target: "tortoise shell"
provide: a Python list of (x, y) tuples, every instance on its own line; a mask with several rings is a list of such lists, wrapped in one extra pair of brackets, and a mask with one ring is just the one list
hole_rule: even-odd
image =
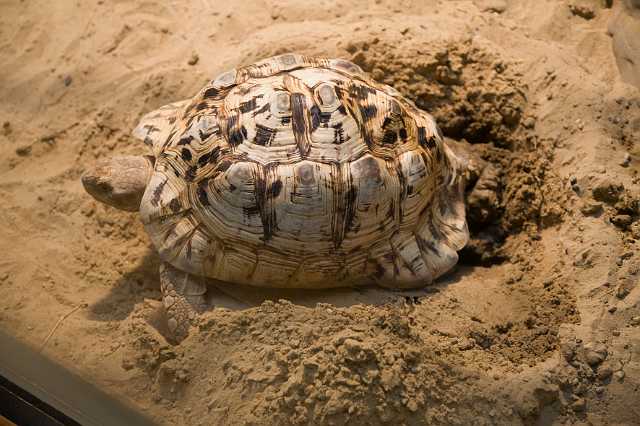
[(226, 72), (215, 79), (191, 100), (168, 105), (145, 116), (133, 133), (150, 145), (156, 159), (153, 173), (139, 208), (145, 228), (163, 260), (186, 272), (228, 282), (268, 287), (315, 288), (364, 285), (375, 282), (388, 287), (418, 287), (429, 283), (457, 263), (457, 254), (468, 238), (458, 160), (445, 144), (434, 119), (390, 87), (373, 81), (355, 64), (341, 59), (325, 59), (286, 54)]

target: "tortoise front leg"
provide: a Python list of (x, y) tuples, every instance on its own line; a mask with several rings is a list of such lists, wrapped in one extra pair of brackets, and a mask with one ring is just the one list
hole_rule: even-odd
[(168, 328), (178, 343), (188, 336), (190, 327), (194, 322), (199, 313), (203, 312), (206, 307), (206, 286), (204, 278), (194, 276), (178, 269), (168, 263), (164, 262), (160, 265), (160, 281), (164, 307), (165, 307), (168, 319)]

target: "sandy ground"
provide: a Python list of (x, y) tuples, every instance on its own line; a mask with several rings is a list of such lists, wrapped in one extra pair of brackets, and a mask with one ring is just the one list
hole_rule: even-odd
[[(70, 313), (45, 346), (44, 353), (164, 424), (190, 425), (283, 424), (640, 424), (640, 176), (640, 91), (640, 12), (631, 1), (499, 1), (361, 0), (147, 1), (0, 1), (0, 260), (0, 328), (39, 348), (60, 316)], [(498, 196), (469, 200), (469, 218), (474, 237), (456, 270), (425, 291), (406, 293), (371, 289), (324, 292), (263, 292), (231, 286), (220, 290), (217, 308), (205, 314), (198, 331), (178, 346), (167, 341), (158, 282), (158, 259), (136, 216), (99, 205), (83, 192), (79, 178), (85, 166), (106, 155), (145, 152), (145, 146), (129, 135), (141, 115), (162, 105), (194, 95), (207, 80), (229, 68), (288, 51), (353, 60), (379, 80), (391, 84), (435, 116), (448, 139), (468, 141), (499, 173)]]

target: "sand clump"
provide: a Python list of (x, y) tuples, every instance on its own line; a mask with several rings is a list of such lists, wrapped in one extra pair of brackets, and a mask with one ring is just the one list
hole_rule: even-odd
[[(394, 40), (386, 43), (376, 38), (371, 41), (351, 43), (346, 46), (352, 60), (377, 79), (396, 88), (435, 117), (445, 135), (453, 140), (463, 140), (475, 145), (473, 150), (487, 162), (482, 173), (491, 173), (493, 185), (481, 194), (476, 193), (468, 199), (467, 212), (473, 240), (462, 253), (467, 259), (482, 263), (505, 260), (506, 256), (497, 249), (507, 235), (512, 235), (526, 228), (533, 233), (561, 222), (567, 200), (560, 182), (552, 167), (553, 150), (557, 140), (539, 137), (535, 131), (536, 113), (527, 104), (525, 93), (527, 88), (516, 65), (501, 57), (490, 45), (467, 38), (438, 40), (424, 49), (424, 40), (409, 38), (398, 42)], [(480, 176), (469, 181), (470, 190)]]
[[(419, 38), (409, 38), (401, 41), (401, 47), (392, 41), (385, 42), (375, 38), (371, 41), (347, 44), (346, 49), (352, 55), (351, 59), (376, 79), (394, 87), (415, 102), (417, 106), (430, 112), (439, 124), (444, 134), (455, 139), (465, 139), (471, 143), (492, 142), (497, 146), (508, 147), (516, 145), (520, 135), (515, 132), (523, 119), (526, 101), (523, 91), (525, 88), (514, 73), (508, 67), (508, 63), (479, 43), (468, 38), (436, 40), (425, 49), (424, 41)], [(528, 127), (531, 118), (526, 117)]]
[[(633, 410), (640, 384), (640, 258), (640, 178), (638, 174), (640, 105), (631, 43), (638, 19), (634, 1), (565, 1), (550, 3), (491, 1), (439, 2), (352, 1), (349, 6), (330, 0), (314, 10), (295, 0), (277, 3), (179, 6), (155, 2), (72, 6), (38, 2), (5, 6), (0, 32), (1, 72), (0, 188), (2, 223), (0, 227), (0, 328), (38, 347), (51, 330), (51, 320), (73, 311), (49, 341), (45, 353), (164, 424), (585, 424), (636, 424), (639, 414)], [(144, 153), (145, 147), (129, 134), (141, 115), (164, 104), (192, 96), (207, 81), (226, 69), (286, 51), (349, 58), (435, 116), (450, 144), (469, 144), (483, 161), (470, 175), (467, 211), (473, 241), (461, 253), (460, 266), (428, 289), (406, 293), (371, 289), (297, 293), (222, 287), (214, 295), (217, 307), (203, 314), (195, 333), (178, 346), (173, 344), (165, 327), (158, 283), (158, 258), (136, 216), (102, 206), (83, 193), (79, 178), (86, 165), (106, 156)], [(58, 28), (76, 21), (63, 33), (41, 28)]]

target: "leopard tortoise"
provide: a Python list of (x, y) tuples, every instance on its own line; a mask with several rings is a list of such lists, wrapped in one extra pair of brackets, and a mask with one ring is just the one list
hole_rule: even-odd
[(350, 61), (286, 54), (223, 73), (203, 88), (193, 99), (167, 105), (144, 116), (133, 133), (150, 147), (151, 156), (123, 156), (101, 161), (81, 177), (85, 188), (97, 200), (124, 210), (139, 211), (145, 228), (161, 259), (160, 282), (170, 330), (179, 341), (187, 335), (189, 326), (206, 304), (207, 279), (255, 286), (309, 289), (376, 284), (393, 288), (423, 287), (453, 267), (468, 238), (461, 173), (463, 162), (445, 142), (433, 118), (387, 85), (377, 83)]

